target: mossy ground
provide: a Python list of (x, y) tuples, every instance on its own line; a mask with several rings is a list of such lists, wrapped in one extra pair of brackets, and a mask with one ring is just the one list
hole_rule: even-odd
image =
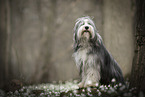
[(142, 92), (138, 95), (135, 89), (136, 88), (128, 89), (128, 82), (126, 82), (127, 84), (127, 86), (121, 84), (116, 84), (112, 86), (110, 85), (99, 85), (99, 84), (95, 87), (81, 88), (81, 89), (77, 86), (78, 82), (77, 80), (73, 80), (75, 81), (71, 81), (61, 82), (61, 81), (57, 83), (49, 83), (34, 85), (28, 86), (24, 86), (20, 89), (15, 91), (16, 92), (9, 92), (5, 93), (5, 92), (1, 90), (0, 93), (0, 97), (6, 96), (13, 97), (57, 97), (55, 96), (62, 97), (92, 97), (90, 96), (97, 97), (138, 97), (138, 96), (142, 97), (144, 96)]

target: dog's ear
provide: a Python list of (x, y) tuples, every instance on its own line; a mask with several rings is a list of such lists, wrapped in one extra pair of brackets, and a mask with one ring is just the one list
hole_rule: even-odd
[(73, 28), (73, 33), (77, 33), (76, 32), (78, 28), (78, 25), (80, 21), (80, 18), (78, 18), (75, 23), (74, 30)]
[(97, 36), (97, 40), (99, 43), (100, 45), (102, 42), (102, 38), (99, 34), (99, 33), (96, 32)]

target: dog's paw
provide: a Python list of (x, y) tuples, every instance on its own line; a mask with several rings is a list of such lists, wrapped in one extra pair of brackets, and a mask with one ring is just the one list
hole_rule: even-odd
[(82, 82), (81, 81), (78, 85), (79, 88), (83, 88), (84, 87), (84, 83)]
[(87, 81), (86, 83), (85, 81), (84, 87), (94, 87), (98, 86), (98, 82)]
[(96, 87), (96, 84), (85, 84), (84, 87)]

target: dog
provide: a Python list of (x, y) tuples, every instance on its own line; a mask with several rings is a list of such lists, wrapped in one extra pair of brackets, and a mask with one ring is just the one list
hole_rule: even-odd
[(96, 86), (97, 83), (101, 84), (106, 85), (110, 84), (112, 79), (115, 79), (117, 83), (124, 83), (124, 79), (122, 73), (122, 72), (118, 64), (107, 50), (104, 45), (102, 39), (97, 30), (93, 21), (89, 16), (85, 16), (77, 19), (76, 22), (74, 29), (74, 37), (73, 35), (74, 45), (73, 44), (74, 51), (73, 56), (75, 60), (77, 68), (78, 68), (80, 76), (81, 76), (81, 81), (78, 85), (80, 88), (85, 87)]

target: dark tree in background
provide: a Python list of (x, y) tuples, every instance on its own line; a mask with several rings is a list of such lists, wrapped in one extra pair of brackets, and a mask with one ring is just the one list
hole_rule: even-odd
[(135, 37), (135, 41), (136, 43), (134, 60), (133, 61), (132, 72), (130, 80), (130, 87), (137, 87), (138, 92), (139, 91), (141, 91), (145, 92), (145, 0), (136, 0), (136, 23), (135, 27), (136, 25)]

